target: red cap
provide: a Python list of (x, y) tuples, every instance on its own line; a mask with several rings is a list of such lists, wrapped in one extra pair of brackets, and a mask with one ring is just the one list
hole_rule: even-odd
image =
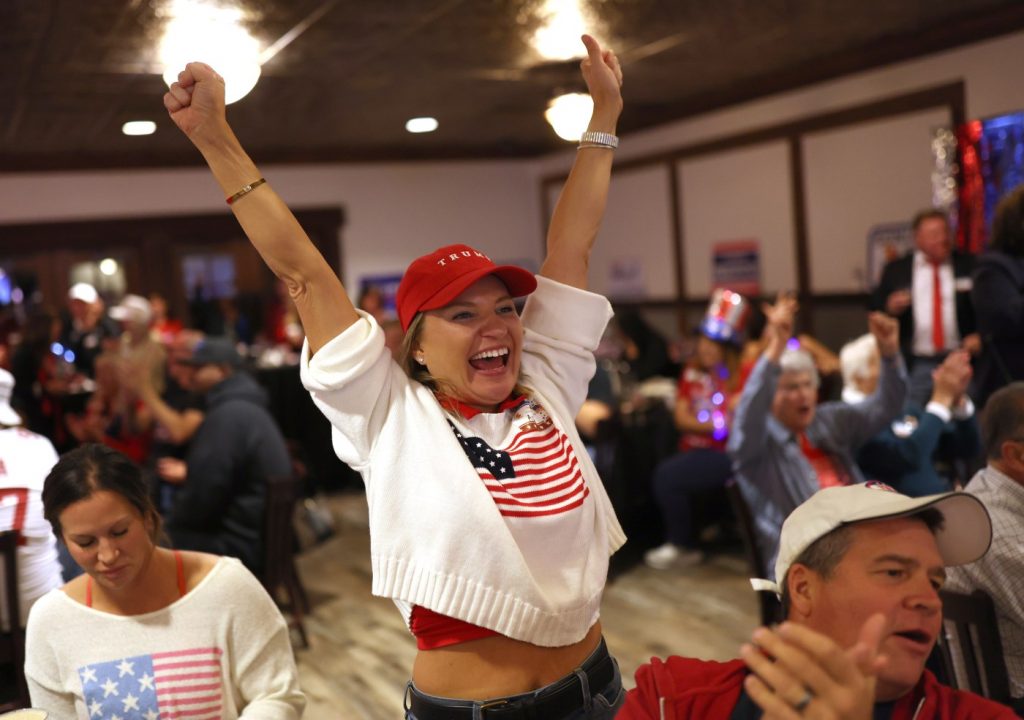
[(537, 282), (533, 274), (522, 268), (510, 265), (496, 265), (483, 253), (467, 245), (455, 244), (442, 247), (413, 261), (407, 269), (400, 283), (396, 297), (397, 312), (403, 330), (407, 330), (417, 312), (440, 308), (448, 304), (475, 282), (486, 275), (495, 275), (505, 284), (511, 296), (518, 297), (530, 294), (536, 289)]

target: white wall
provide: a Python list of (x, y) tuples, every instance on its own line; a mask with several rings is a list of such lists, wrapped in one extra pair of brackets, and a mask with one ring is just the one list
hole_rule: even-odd
[(815, 292), (857, 292), (867, 289), (867, 249), (865, 241), (871, 228), (881, 224), (907, 221), (915, 209), (929, 206), (932, 201), (932, 171), (935, 165), (929, 141), (934, 128), (950, 126), (951, 120), (947, 109), (933, 109), (808, 135), (803, 142), (806, 190), (807, 226), (811, 289)]
[[(342, 206), (347, 220), (342, 230), (342, 259), (346, 272), (343, 280), (354, 292), (358, 278), (366, 274), (400, 273), (412, 258), (441, 245), (462, 241), (475, 245), (496, 259), (540, 261), (542, 250), (539, 199), (527, 162), (463, 162), (364, 165), (266, 166), (261, 169), (287, 203), (295, 207)], [(0, 224), (217, 212), (228, 212), (220, 191), (206, 169), (187, 169), (74, 173), (0, 174)]]
[[(801, 138), (811, 290), (819, 293), (863, 291), (867, 266), (865, 244), (868, 229), (878, 224), (906, 221), (920, 208), (931, 204), (931, 131), (950, 122), (948, 110), (935, 108), (805, 135)], [(981, 118), (1024, 108), (1024, 83), (1013, 69), (1024, 66), (1024, 32), (780, 94), (625, 136), (616, 156), (619, 161), (659, 156), (672, 151), (959, 81), (965, 82), (967, 118)], [(769, 292), (796, 281), (789, 159), (783, 142), (702, 155), (680, 162), (680, 223), (684, 230), (683, 256), (688, 297), (699, 297), (709, 287), (710, 245), (719, 240), (754, 237), (762, 241), (762, 287)], [(662, 217), (655, 217), (654, 232), (645, 232), (647, 216), (635, 207), (609, 206), (608, 226), (635, 226), (630, 253), (650, 259), (661, 247)], [(566, 172), (573, 153), (565, 152), (538, 160), (534, 169), (538, 179)], [(629, 173), (666, 165), (664, 160), (632, 167)], [(669, 190), (665, 187), (648, 187), (648, 192), (660, 198)], [(671, 254), (663, 253), (664, 262), (671, 262)]]
[(768, 293), (793, 287), (796, 283), (793, 208), (790, 199), (791, 182), (788, 160), (788, 146), (778, 141), (699, 157), (679, 163), (681, 181), (679, 206), (682, 214), (686, 252), (686, 295), (691, 298), (707, 297), (712, 287), (711, 269), (714, 244), (721, 241), (754, 239), (760, 248), (761, 288)]
[[(542, 177), (566, 170), (573, 155), (571, 151), (528, 162), (415, 163), (376, 165), (266, 166), (263, 171), (288, 202), (298, 207), (341, 205), (348, 217), (341, 242), (347, 282), (352, 288), (359, 275), (399, 272), (414, 255), (452, 241), (474, 244), (498, 259), (541, 260), (543, 237), (538, 185)], [(1024, 66), (1024, 32), (747, 103), (624, 137), (618, 156), (622, 160), (707, 141), (962, 79), (966, 84), (968, 116), (977, 118), (1024, 107), (1024, 83), (1016, 69)], [(0, 174), (0, 223), (226, 211), (219, 191), (203, 169), (77, 173)], [(669, 195), (665, 173), (652, 187), (650, 173), (635, 171), (631, 189), (623, 187), (622, 203), (612, 199), (604, 240), (616, 244), (630, 242), (627, 254), (666, 260), (652, 267), (647, 279), (656, 297), (671, 295), (671, 256), (664, 244), (670, 221), (662, 204)], [(817, 231), (828, 207), (840, 207), (840, 193), (858, 191), (840, 183), (829, 186), (823, 183), (808, 191), (813, 206), (808, 209), (811, 258), (826, 258), (835, 243), (851, 243), (850, 237)], [(707, 229), (708, 218), (733, 216), (737, 212), (727, 192), (700, 195), (696, 225)], [(774, 266), (789, 257), (791, 239), (774, 238), (768, 283), (795, 276), (795, 269)], [(829, 264), (820, 262), (811, 287), (826, 289), (848, 288), (854, 269), (843, 268), (843, 277), (821, 275)], [(704, 267), (709, 236), (684, 249), (688, 276)], [(745, 170), (759, 177), (783, 177), (775, 153), (761, 153), (765, 165)], [(919, 190), (913, 196), (885, 213), (909, 216), (920, 202)], [(885, 198), (888, 176), (878, 173), (875, 192)], [(692, 179), (683, 183), (684, 209), (695, 201), (685, 199), (694, 189)], [(600, 254), (610, 263), (621, 248), (601, 248)], [(778, 235), (787, 223), (781, 215), (768, 233)], [(826, 145), (811, 149), (810, 171), (813, 176), (815, 159)], [(883, 142), (903, 142), (902, 135), (882, 133)], [(737, 233), (739, 229), (714, 227), (715, 233)], [(727, 188), (730, 180), (718, 177)]]
[[(1024, 67), (1024, 31), (874, 70), (867, 71), (697, 116), (629, 135), (616, 152), (621, 160), (654, 153), (670, 148), (690, 145), (870, 102), (889, 97), (960, 80), (965, 81), (968, 118), (980, 118), (1024, 108), (1024, 85), (1019, 68)], [(547, 157), (537, 167), (541, 175), (564, 170), (569, 153)], [(628, 77), (625, 96), (628, 111)]]

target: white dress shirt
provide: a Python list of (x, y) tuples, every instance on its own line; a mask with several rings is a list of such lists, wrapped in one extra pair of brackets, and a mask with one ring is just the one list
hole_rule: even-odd
[(932, 335), (933, 321), (933, 267), (922, 252), (914, 251), (912, 268), (912, 308), (914, 321), (913, 354), (921, 356), (932, 356), (957, 348), (960, 344), (960, 339), (956, 314), (955, 297), (956, 287), (952, 261), (949, 259), (939, 267), (939, 274), (941, 290), (943, 331), (945, 347), (935, 348)]

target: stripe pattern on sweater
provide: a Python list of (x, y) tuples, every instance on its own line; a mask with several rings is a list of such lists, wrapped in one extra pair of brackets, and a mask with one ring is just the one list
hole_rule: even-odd
[(531, 399), (516, 409), (516, 430), (504, 447), (492, 447), (482, 438), (465, 434), (449, 421), (451, 427), (464, 451), (491, 495), (502, 516), (525, 518), (550, 516), (565, 513), (581, 506), (590, 493), (569, 439), (553, 422), (541, 405)]

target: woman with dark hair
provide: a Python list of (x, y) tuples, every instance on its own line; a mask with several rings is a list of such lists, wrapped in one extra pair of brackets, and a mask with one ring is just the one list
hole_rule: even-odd
[(42, 494), (45, 517), (85, 574), (44, 596), (32, 607), (27, 628), (25, 673), (33, 704), (62, 719), (125, 716), (152, 718), (190, 717), (299, 719), (306, 701), (299, 688), (287, 628), (280, 612), (254, 576), (236, 559), (158, 547), (162, 525), (138, 466), (112, 448), (92, 443), (65, 454), (48, 474)]
[[(293, 296), (306, 336), (301, 362), (303, 383), (334, 427), (333, 445), (340, 458), (361, 473), (367, 490), (374, 594), (392, 598), (417, 639), (418, 651), (405, 695), (407, 719), (478, 719), (482, 714), (553, 719), (610, 719), (624, 696), (618, 668), (603, 642), (599, 614), (610, 554), (624, 543), (624, 535), (573, 422), (595, 368), (594, 353), (612, 311), (606, 298), (586, 291), (588, 260), (606, 205), (621, 96), (621, 71), (615, 56), (584, 35), (588, 56), (580, 65), (595, 107), (551, 222), (547, 256), (537, 276), (519, 267), (496, 264), (480, 251), (463, 244), (445, 246), (411, 262), (396, 293), (396, 306), (405, 337), (398, 364), (392, 359), (380, 324), (368, 313), (358, 311), (336, 275), (240, 145), (224, 117), (224, 82), (209, 66), (191, 62), (163, 98), (171, 118), (201, 152), (249, 239)], [(520, 318), (514, 298), (530, 295)]]
[(993, 392), (1011, 381), (1024, 379), (1024, 184), (1003, 198), (997, 207), (988, 251), (980, 256), (973, 272), (972, 299), (977, 325), (983, 344), (976, 368), (973, 398), (980, 408)]

